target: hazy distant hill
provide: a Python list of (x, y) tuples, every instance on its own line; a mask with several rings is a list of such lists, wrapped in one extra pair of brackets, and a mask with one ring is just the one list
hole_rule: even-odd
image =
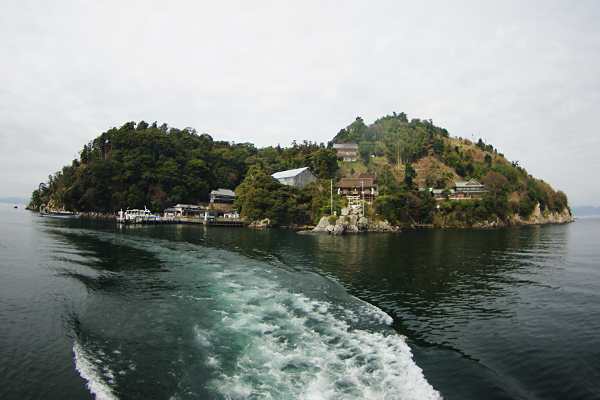
[(583, 206), (579, 207), (571, 207), (572, 214), (575, 216), (591, 216), (600, 215), (600, 207), (586, 206)]
[(10, 197), (6, 197), (8, 198), (0, 198), (0, 202), (2, 203), (19, 204), (23, 204), (25, 205), (29, 203), (30, 201), (30, 199), (24, 198)]

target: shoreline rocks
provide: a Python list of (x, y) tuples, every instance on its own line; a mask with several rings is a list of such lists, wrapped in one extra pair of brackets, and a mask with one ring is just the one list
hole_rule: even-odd
[(249, 228), (264, 229), (272, 227), (270, 221), (267, 217), (266, 219), (259, 221), (255, 221), (251, 222), (248, 226)]
[(560, 213), (545, 211), (547, 212), (541, 212), (539, 204), (537, 204), (535, 209), (529, 217), (525, 219), (521, 218), (518, 214), (511, 216), (504, 220), (498, 219), (491, 221), (478, 222), (472, 225), (456, 226), (452, 226), (445, 224), (436, 226), (436, 228), (481, 228), (485, 229), (492, 228), (498, 228), (514, 226), (546, 225), (551, 224), (562, 224), (576, 221), (567, 208), (566, 208)]
[(347, 234), (369, 233), (390, 232), (400, 232), (400, 228), (395, 226), (390, 225), (388, 221), (372, 221), (365, 217), (358, 218), (358, 216), (351, 215), (353, 216), (340, 216), (333, 225), (327, 216), (322, 217), (316, 227), (310, 231), (305, 231), (301, 233), (328, 234), (332, 234), (337, 236)]
[(522, 219), (518, 214), (504, 221), (498, 221), (497, 225), (498, 227), (505, 226), (517, 226), (536, 225), (559, 224), (574, 222), (574, 218), (566, 207), (561, 213), (551, 212), (541, 212), (539, 204), (537, 204), (536, 207), (528, 219)]

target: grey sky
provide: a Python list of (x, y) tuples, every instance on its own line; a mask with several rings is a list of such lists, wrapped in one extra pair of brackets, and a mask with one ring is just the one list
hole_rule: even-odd
[(258, 147), (280, 144), (286, 148), (293, 140), (326, 142), (360, 115), (367, 124), (391, 112), (406, 112), (409, 118), (431, 119), (455, 136), (485, 140), (536, 177), (567, 193), (573, 206), (600, 205), (600, 133), (600, 4), (596, 1), (423, 1), (407, 3), (394, 1), (286, 1), (237, 1), (215, 2), (191, 1), (6, 1), (1, 2), (0, 32), (0, 197), (28, 197), (38, 184), (78, 156), (83, 145), (105, 131), (131, 121), (162, 122), (181, 129), (190, 126), (219, 140), (254, 143)]

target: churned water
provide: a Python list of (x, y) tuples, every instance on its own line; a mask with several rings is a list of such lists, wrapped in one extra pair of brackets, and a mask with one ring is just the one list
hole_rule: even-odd
[(109, 222), (45, 220), (32, 213), (0, 204), (0, 398), (199, 399), (588, 399), (600, 398), (600, 273), (598, 243), (600, 219), (579, 220), (569, 225), (493, 230), (410, 231), (405, 233), (339, 237), (298, 235), (295, 231), (175, 226), (120, 227)]

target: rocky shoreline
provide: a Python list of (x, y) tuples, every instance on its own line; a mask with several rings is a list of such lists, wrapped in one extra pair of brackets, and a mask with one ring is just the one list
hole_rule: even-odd
[(365, 217), (360, 217), (353, 215), (349, 216), (342, 216), (336, 219), (334, 224), (327, 216), (322, 217), (316, 227), (311, 230), (298, 232), (302, 234), (331, 234), (337, 236), (347, 234), (370, 233), (392, 232), (396, 233), (400, 232), (400, 228), (396, 226), (392, 226), (388, 221), (373, 221)]
[(487, 221), (473, 225), (474, 228), (490, 228), (512, 226), (540, 225), (555, 224), (560, 224), (574, 222), (574, 218), (566, 207), (562, 213), (551, 212), (542, 212), (538, 204), (528, 219), (523, 219), (518, 215), (514, 215), (503, 221), (501, 220), (490, 222)]
[(504, 220), (500, 219), (489, 221), (478, 222), (474, 224), (458, 223), (454, 220), (438, 220), (434, 221), (433, 228), (439, 229), (450, 228), (481, 228), (485, 229), (490, 228), (497, 228), (515, 226), (542, 225), (555, 224), (560, 224), (572, 222), (575, 220), (567, 207), (560, 213), (546, 211), (542, 212), (538, 204), (532, 213), (528, 218), (523, 218), (517, 214), (511, 216)]
[[(542, 212), (538, 204), (530, 216), (525, 219), (520, 217), (518, 214), (510, 217), (505, 220), (498, 219), (493, 221), (488, 221), (478, 222), (474, 224), (456, 224), (456, 221), (437, 221), (432, 225), (427, 226), (435, 229), (462, 228), (497, 228), (513, 226), (560, 224), (574, 222), (574, 218), (567, 207), (562, 213), (550, 212)], [(300, 231), (299, 234), (331, 234), (337, 236), (347, 234), (386, 232), (401, 232), (400, 228), (392, 225), (387, 221), (372, 221), (365, 217), (359, 217), (355, 215), (342, 216), (332, 221), (329, 217), (325, 216), (321, 218), (317, 226), (311, 230)]]

